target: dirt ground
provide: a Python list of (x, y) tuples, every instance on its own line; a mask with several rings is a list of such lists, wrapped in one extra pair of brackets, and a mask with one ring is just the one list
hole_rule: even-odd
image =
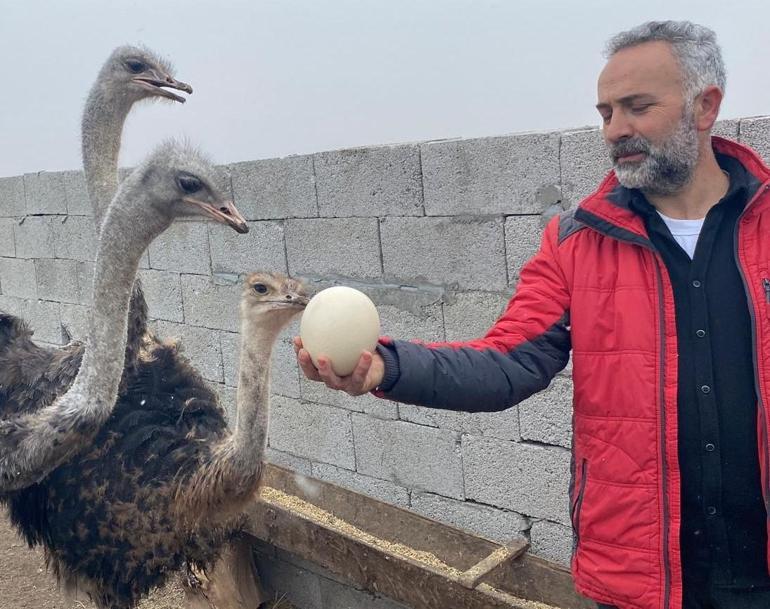
[[(94, 605), (86, 599), (67, 602), (57, 588), (55, 579), (46, 571), (42, 552), (30, 550), (11, 527), (4, 510), (0, 514), (0, 609), (93, 609)], [(183, 593), (177, 585), (172, 584), (165, 589), (154, 594), (140, 605), (141, 609), (183, 609)]]

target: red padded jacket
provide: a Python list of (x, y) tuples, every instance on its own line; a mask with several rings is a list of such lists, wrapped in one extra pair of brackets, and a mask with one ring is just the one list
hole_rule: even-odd
[[(572, 349), (574, 393), (572, 478), (570, 486), (571, 513), (575, 539), (572, 567), (577, 589), (587, 597), (625, 609), (680, 609), (682, 601), (681, 566), (679, 557), (680, 497), (677, 415), (677, 342), (673, 290), (663, 261), (650, 242), (642, 219), (626, 207), (613, 172), (573, 211), (554, 219), (546, 226), (540, 250), (523, 268), (516, 291), (505, 312), (483, 339), (464, 343), (421, 344), (383, 339), (383, 345), (395, 353), (400, 373), (383, 396), (405, 402), (472, 411), (504, 409), (543, 388), (566, 363)], [(715, 151), (738, 158), (759, 186), (736, 224), (735, 258), (743, 278), (753, 324), (755, 373), (758, 402), (757, 436), (764, 497), (768, 505), (768, 409), (770, 397), (770, 170), (751, 149), (717, 137), (712, 140)]]

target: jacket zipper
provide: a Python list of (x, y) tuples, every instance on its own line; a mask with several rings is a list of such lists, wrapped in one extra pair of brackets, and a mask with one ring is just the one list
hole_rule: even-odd
[(581, 462), (580, 475), (581, 473), (579, 490), (573, 506), (572, 517), (572, 521), (576, 540), (575, 549), (579, 546), (580, 540), (580, 516), (586, 484), (586, 479), (587, 461), (584, 457)]
[[(762, 427), (760, 431), (760, 436), (764, 449), (765, 458), (763, 480), (764, 480), (763, 493), (766, 510), (770, 510), (770, 501), (768, 495), (770, 491), (770, 456), (768, 444), (767, 425), (767, 414), (759, 383), (758, 346), (756, 331), (756, 309), (743, 267), (741, 263), (738, 248), (738, 237), (739, 227), (745, 213), (760, 196), (770, 189), (770, 183), (765, 183), (757, 191), (754, 196), (746, 205), (736, 221), (734, 232), (734, 258), (742, 280), (749, 307), (751, 321), (752, 341), (752, 356), (754, 368), (755, 390)], [(770, 303), (770, 279), (761, 278), (767, 304)]]
[[(661, 428), (660, 432), (661, 458), (661, 468), (663, 495), (663, 557), (664, 579), (664, 595), (662, 609), (670, 609), (671, 571), (669, 553), (669, 524), (670, 520), (668, 491), (667, 486), (668, 471), (667, 466), (667, 453), (665, 439), (666, 412), (664, 387), (666, 360), (665, 343), (665, 307), (663, 293), (663, 282), (661, 266), (662, 260), (651, 242), (646, 243), (609, 234), (596, 226), (592, 226), (593, 229), (611, 238), (647, 249), (651, 252), (655, 258), (656, 281), (658, 289), (658, 296), (660, 343), (659, 347), (661, 360), (659, 384), (659, 398), (661, 410)], [(593, 216), (589, 211), (586, 215)], [(586, 225), (591, 226), (590, 222)]]
[(659, 311), (660, 355), (661, 360), (659, 384), (659, 397), (661, 412), (661, 428), (660, 432), (661, 444), (661, 469), (663, 480), (662, 486), (664, 495), (663, 508), (663, 524), (664, 600), (663, 609), (670, 609), (670, 596), (671, 574), (669, 551), (669, 525), (670, 519), (668, 489), (667, 491), (668, 475), (665, 425), (666, 427), (666, 410), (664, 386), (666, 362), (665, 339), (665, 307), (663, 293), (663, 282), (661, 264), (656, 251), (655, 255), (656, 259), (656, 277), (658, 288)]

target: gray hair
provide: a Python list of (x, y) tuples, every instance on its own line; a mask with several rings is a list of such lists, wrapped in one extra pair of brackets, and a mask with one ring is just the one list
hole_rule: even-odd
[(606, 57), (610, 57), (622, 49), (653, 41), (662, 41), (670, 43), (674, 54), (682, 70), (684, 91), (687, 101), (691, 101), (707, 87), (716, 85), (724, 92), (726, 84), (726, 73), (719, 45), (717, 44), (715, 32), (709, 28), (687, 21), (650, 21), (616, 35), (609, 40), (606, 47)]

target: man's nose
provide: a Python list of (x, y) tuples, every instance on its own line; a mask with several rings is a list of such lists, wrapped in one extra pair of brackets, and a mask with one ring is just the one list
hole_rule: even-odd
[(629, 121), (624, 117), (622, 112), (615, 112), (605, 124), (603, 128), (604, 132), (604, 136), (607, 141), (611, 143), (616, 143), (622, 139), (632, 137), (633, 135), (633, 130)]

